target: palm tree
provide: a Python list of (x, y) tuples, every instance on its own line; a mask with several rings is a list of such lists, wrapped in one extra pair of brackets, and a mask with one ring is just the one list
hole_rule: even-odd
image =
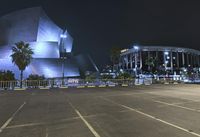
[(112, 49), (111, 47), (110, 55), (111, 63), (112, 61), (113, 70), (114, 72), (114, 65), (118, 64), (119, 62), (119, 61), (121, 50), (119, 47), (113, 47)]
[(145, 65), (149, 66), (148, 67), (148, 69), (151, 73), (152, 72), (152, 68), (155, 67), (157, 59), (152, 57), (149, 58), (145, 60)]
[(31, 62), (32, 56), (34, 54), (32, 50), (29, 46), (29, 44), (22, 41), (17, 43), (16, 43), (14, 47), (12, 47), (12, 55), (11, 53), (12, 62), (17, 65), (20, 71), (20, 87), (22, 88), (23, 72), (26, 68)]

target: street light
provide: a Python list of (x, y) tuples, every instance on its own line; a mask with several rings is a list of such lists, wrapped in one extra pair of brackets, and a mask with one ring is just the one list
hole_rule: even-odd
[[(135, 71), (135, 75), (137, 78), (137, 65), (138, 59), (137, 61), (138, 55), (139, 46), (135, 45), (134, 47), (133, 45), (133, 48), (135, 51), (134, 50), (135, 54), (135, 68), (132, 70)], [(139, 82), (139, 79), (138, 80)]]
[(67, 35), (66, 34), (62, 34), (60, 35), (61, 41), (61, 46), (60, 44), (61, 48), (60, 50), (62, 51), (60, 51), (61, 55), (62, 63), (62, 85), (64, 85), (64, 75), (65, 77), (64, 72), (64, 60), (66, 59), (66, 55), (63, 53), (67, 53), (64, 51), (64, 39), (68, 38), (67, 37)]
[(60, 37), (63, 38), (67, 38), (67, 35), (65, 34), (61, 34)]

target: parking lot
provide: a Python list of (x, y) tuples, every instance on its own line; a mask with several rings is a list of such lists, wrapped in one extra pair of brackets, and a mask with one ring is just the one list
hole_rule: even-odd
[(124, 87), (90, 88), (82, 88), (78, 89), (74, 88), (62, 89), (48, 89), (44, 90), (34, 89), (23, 91), (0, 91), (0, 137), (196, 137), (200, 137), (200, 85), (189, 85), (181, 84), (179, 85), (158, 85), (144, 86)]

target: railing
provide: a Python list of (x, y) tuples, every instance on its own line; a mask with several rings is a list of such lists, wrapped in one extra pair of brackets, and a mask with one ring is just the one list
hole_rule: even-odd
[[(120, 86), (127, 87), (125, 86), (143, 85), (150, 85), (153, 83), (157, 83), (151, 78), (133, 79), (82, 79), (74, 78), (71, 78), (67, 79), (56, 79), (38, 80), (26, 80), (22, 81), (22, 88), (26, 89), (29, 88), (50, 88), (69, 87), (107, 87)], [(20, 81), (16, 80), (18, 81), (0, 81), (0, 90), (10, 90), (19, 89), (20, 87)]]

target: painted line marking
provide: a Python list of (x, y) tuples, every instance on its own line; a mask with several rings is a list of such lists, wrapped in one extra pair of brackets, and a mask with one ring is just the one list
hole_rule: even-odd
[(178, 105), (190, 103), (196, 103), (200, 102), (199, 100), (197, 101), (198, 100), (190, 101), (190, 100), (186, 102), (174, 103), (172, 104)]
[(82, 120), (90, 130), (94, 135), (96, 137), (100, 137), (100, 136), (94, 129), (86, 120), (81, 114), (78, 110), (75, 109), (76, 112)]
[(101, 137), (95, 130), (87, 121), (81, 114), (73, 105), (68, 99), (67, 101), (70, 105), (75, 111), (77, 114), (85, 124), (95, 137)]
[(64, 122), (72, 120), (80, 119), (80, 117), (73, 117), (71, 118), (58, 120), (55, 122), (46, 122), (32, 123), (24, 124), (9, 126), (5, 128), (8, 128), (10, 129), (15, 128), (27, 127), (36, 126), (45, 125), (49, 124), (53, 124), (57, 123)]
[(9, 126), (5, 128), (10, 128), (8, 129), (13, 128), (17, 128), (24, 127), (35, 126), (44, 125), (46, 123), (29, 123), (27, 124), (23, 124), (10, 126)]
[(44, 137), (48, 137), (49, 136), (48, 132), (48, 128), (46, 128), (46, 136)]
[(176, 125), (163, 120), (155, 117), (156, 116), (153, 116), (138, 110), (124, 105), (122, 104), (120, 104), (106, 98), (100, 97), (103, 99), (107, 101), (117, 105), (133, 111), (138, 113), (142, 115), (150, 118), (165, 124), (173, 127), (188, 133), (196, 136), (200, 137), (200, 134), (194, 132), (190, 130), (188, 130), (179, 126)]
[[(146, 93), (136, 92), (138, 93), (134, 92), (136, 93), (126, 93), (122, 94), (110, 95), (105, 95), (105, 97), (113, 97), (124, 96), (137, 95), (141, 95)], [(103, 96), (98, 96), (101, 97)]]
[[(154, 94), (157, 92), (144, 92), (148, 94), (149, 94), (160, 97), (166, 96), (164, 97), (170, 97), (171, 98), (173, 96), (168, 96), (164, 95)], [(200, 102), (200, 100), (194, 100), (182, 97), (179, 97), (179, 99), (182, 99), (187, 100), (193, 102)], [(165, 93), (168, 92), (167, 90)], [(174, 96), (173, 98), (175, 98)]]
[(178, 105), (165, 102), (154, 100), (153, 99), (154, 102), (162, 104), (169, 106), (172, 106), (184, 109), (197, 112), (200, 112), (200, 110), (190, 108), (181, 106)]
[(13, 119), (16, 114), (21, 110), (26, 103), (25, 101), (13, 114), (3, 125), (0, 129), (0, 133), (4, 130)]
[[(19, 128), (25, 127), (38, 126), (52, 124), (58, 123), (65, 122), (73, 120), (81, 119), (80, 118), (78, 115), (77, 117), (75, 117), (64, 119), (58, 120), (55, 122), (45, 122), (31, 123), (17, 125), (7, 126), (6, 129), (10, 129)], [(85, 118), (91, 118), (101, 116), (105, 116), (108, 114), (104, 113), (99, 113), (101, 114), (92, 114), (94, 115), (82, 116)], [(123, 111), (119, 111), (119, 113), (121, 112)]]

